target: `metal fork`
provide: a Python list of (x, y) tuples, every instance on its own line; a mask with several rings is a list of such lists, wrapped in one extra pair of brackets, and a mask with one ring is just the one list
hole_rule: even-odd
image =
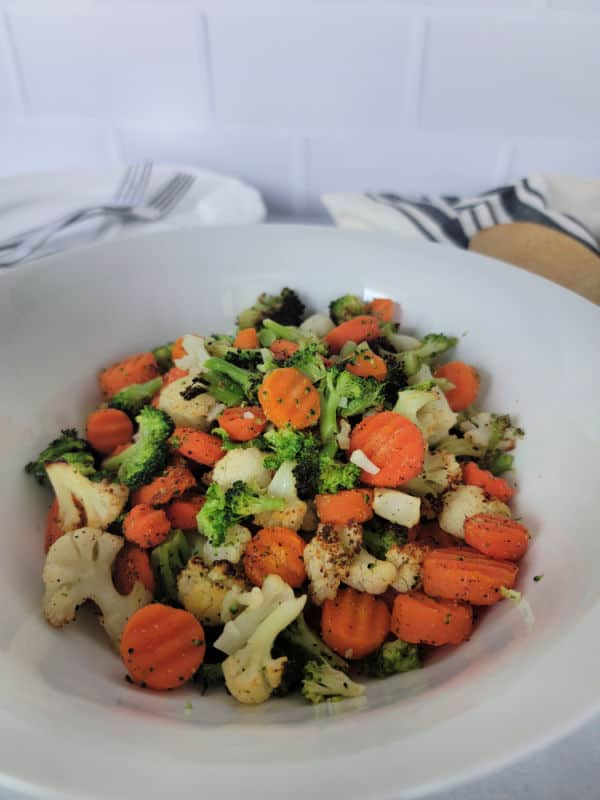
[(0, 267), (13, 265), (27, 258), (60, 230), (77, 222), (99, 215), (117, 216), (124, 222), (154, 222), (166, 216), (182, 199), (194, 183), (195, 177), (185, 173), (177, 173), (154, 195), (146, 205), (106, 205), (88, 209), (82, 214), (73, 214), (62, 219), (59, 226), (56, 222), (51, 226), (46, 226), (36, 234), (24, 241), (5, 255), (0, 256)]
[[(147, 190), (152, 171), (152, 162), (145, 162), (132, 165), (126, 169), (111, 202), (115, 205), (130, 207), (141, 202)], [(99, 207), (97, 206), (85, 206), (68, 213), (48, 223), (25, 230), (0, 242), (0, 250), (13, 249), (35, 234), (44, 230), (48, 227), (68, 218), (75, 214), (84, 214)], [(98, 236), (104, 231), (103, 227), (97, 232)]]

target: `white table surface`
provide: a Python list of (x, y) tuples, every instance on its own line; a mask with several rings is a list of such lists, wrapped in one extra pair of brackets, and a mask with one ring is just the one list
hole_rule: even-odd
[[(600, 800), (600, 715), (562, 740), (534, 755), (484, 778), (450, 790), (428, 795), (429, 800)], [(0, 790), (0, 800), (44, 800), (43, 794), (34, 798), (28, 795)], [(301, 219), (304, 222), (327, 224), (325, 218)], [(273, 222), (293, 222), (294, 218), (278, 218)]]

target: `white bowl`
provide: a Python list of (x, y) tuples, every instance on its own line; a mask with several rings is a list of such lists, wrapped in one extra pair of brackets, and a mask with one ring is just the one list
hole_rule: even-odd
[[(79, 250), (0, 274), (1, 411), (0, 516), (2, 539), (0, 566), (1, 784), (30, 792), (53, 791), (63, 798), (154, 797), (266, 798), (320, 796), (353, 798), (410, 797), (483, 773), (559, 736), (597, 710), (600, 667), (598, 583), (600, 503), (598, 457), (600, 434), (598, 359), (600, 316), (597, 308), (579, 297), (523, 271), (463, 251), (401, 241), (393, 236), (296, 227), (258, 227), (171, 232)], [(257, 708), (244, 708), (218, 691), (204, 697), (192, 688), (161, 695), (133, 688), (124, 681), (124, 669), (93, 622), (82, 619), (62, 632), (47, 628), (40, 614), (43, 526), (48, 497), (21, 469), (60, 428), (83, 423), (86, 412), (97, 400), (95, 378), (98, 368), (129, 353), (157, 345), (185, 332), (213, 332), (232, 328), (235, 314), (261, 291), (293, 285), (315, 309), (341, 293), (370, 291), (397, 299), (405, 328), (463, 334), (456, 355), (479, 366), (484, 376), (483, 407), (515, 414), (528, 433), (516, 456), (520, 488), (516, 508), (536, 536), (517, 583), (530, 604), (534, 622), (508, 601), (492, 609), (467, 645), (443, 651), (423, 670), (371, 684), (366, 699), (315, 709), (291, 700), (277, 700)]]

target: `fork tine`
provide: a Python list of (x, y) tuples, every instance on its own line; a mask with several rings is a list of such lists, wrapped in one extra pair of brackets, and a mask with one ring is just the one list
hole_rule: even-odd
[(195, 178), (184, 173), (178, 173), (164, 188), (160, 194), (153, 200), (152, 205), (164, 215), (174, 207), (183, 197), (188, 191), (194, 182)]
[(120, 202), (122, 197), (127, 194), (132, 177), (136, 169), (136, 165), (129, 165), (126, 169), (116, 190), (113, 198), (114, 202)]
[(148, 205), (160, 208), (164, 198), (169, 196), (174, 186), (178, 185), (182, 175), (181, 173), (177, 173), (174, 177), (170, 179), (152, 196), (148, 202)]
[(124, 205), (135, 205), (141, 201), (146, 191), (152, 170), (152, 166), (151, 162), (135, 163), (128, 171), (128, 180), (122, 187), (121, 193), (119, 197), (119, 202)]

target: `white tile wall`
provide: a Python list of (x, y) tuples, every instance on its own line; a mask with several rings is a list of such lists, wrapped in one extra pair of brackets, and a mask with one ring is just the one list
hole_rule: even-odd
[(260, 187), (273, 211), (314, 213), (322, 190), (387, 190), (402, 192), (472, 192), (527, 172), (543, 170), (600, 176), (600, 104), (597, 77), (600, 73), (600, 0), (51, 0), (0, 0), (0, 175), (20, 171), (145, 158), (196, 165), (236, 174)]

